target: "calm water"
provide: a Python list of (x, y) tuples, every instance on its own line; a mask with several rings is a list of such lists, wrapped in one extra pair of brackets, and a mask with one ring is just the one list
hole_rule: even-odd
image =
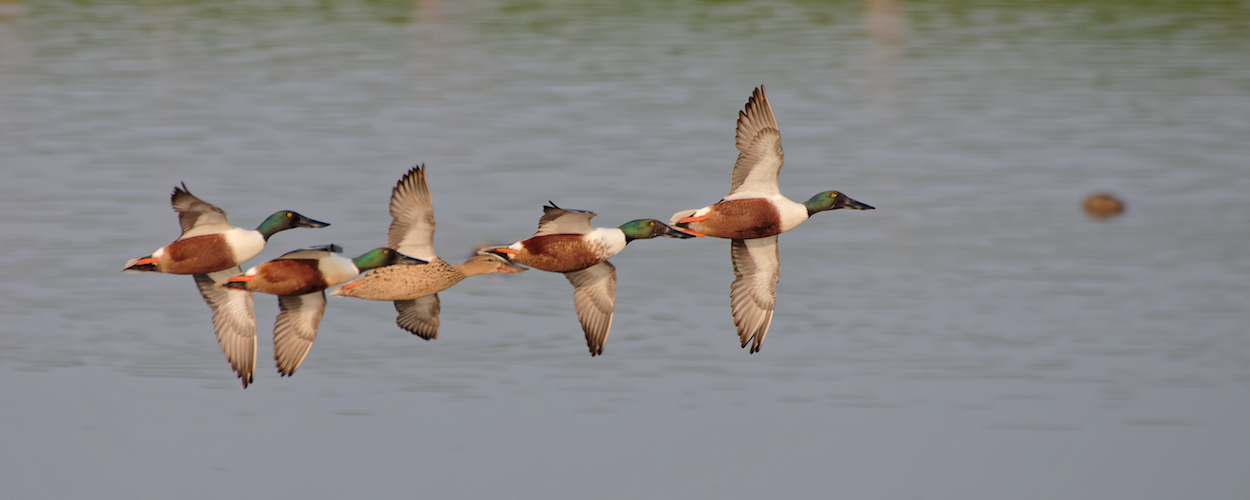
[[(1029, 7), (938, 2), (630, 3), (607, 8), (595, 2), (49, 2), (0, 7), (0, 255), (0, 481), (8, 498), (477, 498), (1228, 499), (1249, 497), (1250, 301), (1250, 3), (1033, 2)], [(179, 181), (247, 227), (281, 208), (333, 223), (332, 228), (281, 233), (252, 265), (305, 245), (337, 243), (353, 256), (385, 242), (388, 190), (409, 166), (427, 163), (439, 222), (436, 249), (456, 261), (478, 244), (512, 242), (533, 232), (543, 202), (596, 211), (605, 227), (709, 204), (726, 193), (733, 163), (733, 122), (754, 85), (767, 85), (787, 147), (781, 191), (800, 201), (823, 189), (839, 189), (879, 210), (823, 213), (781, 238), (782, 272), (776, 317), (762, 353), (740, 350), (728, 309), (729, 243), (716, 239), (639, 241), (613, 260), (619, 271), (616, 321), (603, 358), (587, 357), (565, 278), (542, 272), (474, 278), (442, 294), (442, 338), (427, 343), (395, 328), (390, 304), (332, 298), (316, 344), (295, 378), (279, 378), (268, 363), (275, 298), (257, 295), (261, 351), (255, 385), (243, 391), (222, 356), (190, 277), (121, 274), (121, 264), (178, 236), (167, 194)], [(1105, 188), (1129, 200), (1125, 217), (1095, 222), (1079, 211), (1083, 196)]]

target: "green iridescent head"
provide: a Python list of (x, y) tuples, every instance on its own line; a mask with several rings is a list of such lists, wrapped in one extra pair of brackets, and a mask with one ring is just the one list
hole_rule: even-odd
[(361, 272), (394, 264), (400, 256), (399, 252), (388, 248), (383, 247), (372, 250), (353, 259), (353, 263)]
[(876, 208), (852, 199), (840, 192), (836, 191), (825, 191), (814, 196), (804, 203), (809, 216), (818, 212), (844, 208), (858, 210), (871, 210)]
[(310, 219), (292, 211), (280, 211), (273, 214), (264, 221), (256, 230), (262, 234), (266, 241), (274, 234), (281, 231), (298, 227), (317, 228), (326, 227), (331, 224)]
[(685, 239), (693, 237), (693, 235), (673, 229), (663, 222), (653, 219), (641, 219), (634, 220), (620, 226), (619, 229), (624, 233), (627, 243), (636, 239), (647, 239), (661, 236), (665, 237)]

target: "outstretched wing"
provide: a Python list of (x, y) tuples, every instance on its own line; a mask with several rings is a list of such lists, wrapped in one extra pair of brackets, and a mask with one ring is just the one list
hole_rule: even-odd
[(614, 299), (616, 283), (616, 268), (610, 263), (606, 261), (579, 271), (565, 273), (566, 277), (575, 289), (574, 296), (575, 308), (585, 334), (588, 347), (592, 356), (601, 355), (612, 324), (614, 308)]
[(281, 376), (291, 376), (298, 368), (308, 353), (316, 337), (319, 324), (325, 311), (326, 301), (324, 290), (302, 295), (284, 295), (278, 296), (280, 312), (275, 322), (274, 335), (274, 356), (278, 372)]
[(428, 261), (436, 258), (432, 243), (436, 225), (433, 210), (432, 200), (426, 179), (424, 165), (410, 169), (405, 176), (399, 180), (392, 192), (389, 211), (393, 219), (388, 231), (387, 247), (394, 249), (405, 255)]
[(731, 256), (736, 278), (731, 285), (731, 307), (734, 320), (743, 347), (754, 340), (750, 353), (758, 352), (768, 331), (773, 315), (776, 297), (776, 288), (779, 278), (779, 257), (777, 249), (777, 236), (745, 240), (733, 239), (731, 245)]
[(396, 322), (398, 326), (426, 340), (436, 339), (440, 323), (439, 315), (441, 306), (437, 293), (413, 299), (393, 302), (398, 313)]
[(344, 250), (336, 244), (311, 246), (287, 252), (281, 255), (278, 259), (317, 259), (323, 256), (327, 253), (334, 253), (341, 254)]
[(179, 213), (179, 220), (183, 236), (193, 229), (199, 229), (198, 234), (210, 234), (231, 229), (224, 211), (217, 207), (203, 201), (192, 195), (183, 183), (181, 187), (175, 187), (171, 197), (171, 204), (175, 212)]
[(540, 219), (538, 229), (534, 236), (539, 236), (551, 234), (585, 234), (595, 230), (589, 221), (597, 215), (589, 211), (561, 209), (549, 201), (549, 205), (544, 205), (544, 214)]
[(740, 153), (734, 167), (730, 195), (739, 194), (748, 194), (754, 196), (763, 196), (779, 194), (778, 175), (784, 161), (784, 154), (781, 146), (779, 129), (762, 85), (755, 90), (740, 114), (737, 122), (736, 145)]
[(256, 333), (253, 296), (252, 292), (215, 287), (217, 282), (226, 280), (243, 272), (239, 265), (225, 270), (207, 274), (194, 274), (194, 279), (201, 294), (213, 313), (212, 319), (217, 337), (226, 358), (242, 382), (244, 388), (253, 382), (256, 356)]

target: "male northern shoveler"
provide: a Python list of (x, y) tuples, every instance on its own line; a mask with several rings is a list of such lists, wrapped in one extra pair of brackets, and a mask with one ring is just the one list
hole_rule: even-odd
[(758, 351), (771, 323), (779, 277), (779, 259), (777, 251), (777, 235), (795, 228), (817, 212), (838, 209), (870, 210), (875, 207), (854, 200), (837, 191), (825, 191), (800, 204), (779, 194), (778, 175), (784, 161), (779, 129), (762, 84), (753, 93), (737, 121), (736, 146), (740, 152), (734, 167), (730, 194), (714, 205), (674, 213), (670, 223), (697, 236), (711, 236), (731, 239), (731, 255), (736, 278), (731, 287), (731, 308), (743, 348), (754, 339), (750, 353)]
[(587, 211), (561, 209), (550, 201), (539, 223), (538, 231), (531, 237), (508, 246), (484, 248), (478, 252), (496, 254), (515, 262), (545, 271), (563, 273), (574, 287), (575, 308), (585, 334), (591, 356), (601, 354), (612, 324), (616, 278), (615, 267), (607, 260), (621, 251), (633, 240), (659, 237), (688, 238), (693, 236), (676, 230), (655, 219), (641, 219), (628, 222), (617, 228), (594, 228), (589, 221), (597, 214)]
[(224, 211), (193, 196), (184, 185), (175, 188), (170, 200), (173, 208), (179, 215), (182, 234), (176, 241), (158, 249), (149, 256), (131, 259), (123, 270), (127, 272), (160, 272), (172, 274), (206, 274), (237, 266), (258, 254), (272, 235), (281, 231), (298, 227), (321, 228), (330, 224), (307, 218), (293, 211), (282, 211), (271, 214), (255, 231), (231, 226)]
[(341, 256), (342, 248), (332, 244), (305, 248), (284, 254), (278, 258), (251, 268), (244, 274), (233, 276), (220, 283), (219, 287), (252, 292), (263, 292), (277, 295), (280, 309), (274, 328), (274, 357), (280, 376), (292, 376), (308, 353), (315, 339), (326, 306), (325, 289), (347, 281), (364, 271), (394, 264), (400, 255), (390, 248), (377, 248), (351, 260)]
[(270, 216), (254, 231), (231, 226), (224, 211), (193, 196), (184, 184), (173, 191), (170, 204), (178, 215), (183, 234), (174, 242), (158, 249), (149, 256), (131, 259), (123, 270), (127, 272), (160, 272), (174, 274), (192, 274), (201, 295), (212, 311), (214, 328), (223, 352), (245, 388), (253, 381), (256, 345), (254, 303), (250, 294), (231, 294), (215, 285), (219, 282), (242, 272), (240, 264), (258, 254), (272, 235), (283, 230), (299, 227), (320, 228), (330, 224), (309, 219), (293, 211), (279, 211)]
[(441, 307), (437, 293), (448, 288), (469, 276), (491, 272), (508, 273), (520, 273), (526, 269), (512, 265), (498, 258), (475, 256), (462, 264), (452, 265), (438, 258), (433, 249), (432, 242), (436, 225), (424, 165), (410, 169), (393, 189), (390, 204), (390, 213), (393, 219), (388, 231), (387, 245), (405, 256), (394, 265), (376, 269), (331, 292), (331, 295), (377, 300), (393, 301), (398, 314), (396, 325), (427, 340), (436, 338), (440, 323), (439, 314)]

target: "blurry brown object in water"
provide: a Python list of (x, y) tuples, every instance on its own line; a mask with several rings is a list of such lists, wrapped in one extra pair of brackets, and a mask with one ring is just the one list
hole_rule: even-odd
[(1103, 219), (1119, 215), (1125, 211), (1125, 203), (1114, 195), (1107, 193), (1095, 193), (1086, 198), (1083, 205), (1086, 212), (1094, 218)]

